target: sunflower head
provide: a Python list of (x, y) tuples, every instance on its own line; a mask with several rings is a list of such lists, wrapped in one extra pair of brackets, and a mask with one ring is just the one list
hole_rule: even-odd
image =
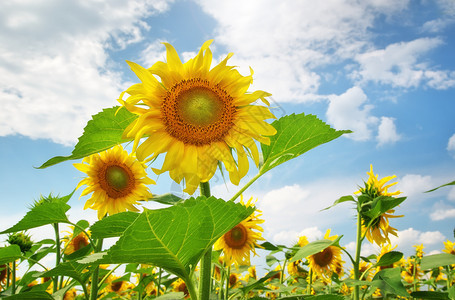
[[(209, 48), (211, 40), (204, 43), (196, 56), (183, 64), (175, 50), (169, 43), (164, 43), (167, 51), (167, 62), (157, 61), (149, 70), (133, 62), (127, 62), (142, 82), (130, 87), (120, 95), (119, 102), (131, 112), (140, 116), (124, 130), (124, 138), (134, 139), (134, 147), (140, 160), (151, 160), (161, 154), (166, 154), (162, 168), (153, 170), (158, 174), (169, 171), (170, 178), (179, 183), (183, 180), (186, 185), (185, 191), (192, 195), (200, 182), (206, 182), (214, 175), (219, 161), (224, 164), (232, 183), (237, 185), (242, 177), (246, 175), (249, 169), (248, 156), (251, 156), (257, 167), (259, 163), (259, 153), (255, 141), (270, 144), (269, 136), (274, 135), (277, 130), (264, 120), (275, 118), (268, 108), (269, 103), (266, 99), (270, 94), (263, 91), (247, 92), (253, 80), (252, 75), (243, 76), (232, 66), (226, 64), (232, 53), (212, 69), (212, 53)], [(258, 99), (262, 100), (268, 106), (252, 105)], [(146, 135), (146, 140), (139, 145), (139, 140)], [(125, 94), (129, 95), (127, 99), (122, 99)]]
[(17, 232), (9, 235), (8, 238), (7, 242), (11, 245), (18, 245), (20, 248), (21, 252), (25, 254), (25, 253), (31, 249), (33, 245), (33, 241), (31, 241), (31, 237), (29, 235), (22, 232)]
[(171, 285), (172, 285), (174, 291), (177, 292), (183, 292), (186, 299), (190, 297), (189, 292), (185, 282), (180, 278), (178, 278), (178, 279), (174, 281)]
[(372, 165), (370, 165), (370, 172), (366, 172), (369, 176), (364, 188), (360, 188), (356, 193), (365, 194), (369, 196), (374, 199), (379, 196), (393, 196), (398, 195), (401, 193), (400, 191), (390, 192), (387, 190), (391, 187), (397, 184), (397, 182), (389, 183), (390, 179), (391, 180), (397, 177), (395, 175), (391, 176), (383, 177), (385, 178), (379, 179), (379, 174), (374, 174)]
[(148, 189), (147, 185), (156, 183), (147, 176), (144, 165), (135, 159), (134, 155), (129, 155), (125, 149), (120, 145), (113, 148), (97, 154), (94, 154), (83, 159), (82, 163), (73, 164), (77, 169), (87, 174), (87, 177), (80, 181), (77, 188), (83, 185), (87, 186), (80, 195), (82, 196), (93, 193), (86, 203), (84, 209), (91, 208), (98, 211), (98, 219), (103, 218), (106, 214), (110, 215), (125, 211), (139, 211), (134, 205), (138, 204), (137, 200), (146, 200), (150, 198), (151, 194)]
[(90, 243), (88, 236), (83, 232), (81, 232), (76, 235), (74, 235), (74, 230), (73, 228), (73, 233), (71, 233), (63, 237), (64, 242), (65, 240), (64, 249), (64, 253), (65, 255), (69, 255), (89, 245)]
[[(309, 268), (312, 269), (315, 275), (319, 276), (325, 281), (329, 281), (332, 273), (339, 271), (340, 266), (344, 263), (341, 259), (341, 248), (334, 246), (330, 246), (317, 253), (312, 255), (307, 258), (309, 263)], [(325, 234), (324, 238), (330, 240), (334, 240), (339, 236), (330, 236), (330, 229), (328, 229)]]
[(455, 255), (455, 243), (450, 241), (451, 240), (447, 240), (447, 242), (443, 242), (445, 247), (442, 251), (446, 253), (452, 254)]
[[(250, 265), (250, 254), (252, 251), (256, 256), (255, 248), (260, 246), (256, 243), (260, 240), (264, 240), (261, 234), (263, 230), (259, 224), (264, 222), (254, 211), (250, 216), (235, 226), (216, 241), (214, 245), (214, 250), (222, 250), (224, 254), (224, 260), (227, 266), (233, 263), (237, 265)], [(241, 203), (246, 206), (252, 205), (251, 199), (245, 204), (241, 198)]]

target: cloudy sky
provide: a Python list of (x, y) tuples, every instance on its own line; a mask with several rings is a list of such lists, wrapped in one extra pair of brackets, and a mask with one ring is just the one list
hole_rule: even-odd
[[(391, 220), (400, 235), (394, 241), (402, 251), (410, 253), (412, 245), (424, 243), (427, 252), (440, 251), (445, 240), (453, 238), (455, 215), (455, 188), (447, 187), (432, 193), (422, 192), (455, 179), (455, 28), (455, 1), (357, 0), (297, 1), (165, 1), (113, 1), (8, 0), (0, 2), (0, 188), (1, 192), (0, 229), (5, 229), (21, 218), (30, 204), (42, 194), (69, 194), (83, 176), (68, 162), (43, 170), (34, 169), (52, 156), (70, 154), (87, 121), (101, 109), (114, 106), (121, 91), (138, 81), (125, 62), (130, 59), (146, 67), (166, 58), (163, 41), (173, 44), (183, 59), (192, 58), (204, 41), (213, 38), (214, 61), (219, 62), (229, 51), (235, 54), (230, 61), (243, 74), (248, 74), (250, 65), (255, 71), (253, 90), (262, 89), (272, 93), (272, 110), (277, 117), (293, 113), (315, 114), (336, 129), (351, 129), (353, 133), (317, 148), (290, 163), (284, 164), (264, 176), (246, 192), (246, 196), (255, 196), (266, 220), (264, 236), (271, 242), (292, 245), (302, 233), (313, 240), (321, 237), (329, 227), (333, 234), (344, 235), (341, 243), (352, 250), (354, 239), (354, 219), (352, 207), (345, 203), (325, 212), (319, 212), (341, 196), (354, 193), (366, 178), (371, 163), (380, 177), (397, 174), (397, 187), (408, 199), (395, 211), (406, 217)], [(96, 220), (96, 212), (82, 210), (85, 198), (78, 199), (80, 191), (70, 201), (70, 219)], [(172, 192), (181, 195), (181, 187), (163, 176), (152, 176), (159, 184), (151, 190), (157, 194)], [(229, 198), (238, 188), (224, 183), (218, 174), (211, 183), (214, 196)], [(38, 240), (44, 231), (33, 233)], [(256, 170), (251, 170), (248, 176), (254, 177)]]

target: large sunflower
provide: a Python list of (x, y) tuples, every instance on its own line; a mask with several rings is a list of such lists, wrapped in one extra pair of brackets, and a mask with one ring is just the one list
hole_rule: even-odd
[[(215, 250), (222, 250), (224, 253), (224, 258), (226, 265), (231, 265), (233, 262), (237, 265), (250, 265), (250, 253), (253, 252), (256, 256), (255, 247), (258, 247), (257, 240), (264, 240), (261, 234), (263, 230), (259, 224), (263, 223), (265, 221), (259, 218), (262, 214), (257, 209), (254, 213), (234, 227), (215, 242), (214, 247)], [(244, 206), (249, 206), (253, 205), (251, 197), (245, 205), (242, 198), (240, 201)]]
[(134, 205), (138, 204), (137, 200), (146, 200), (152, 196), (146, 184), (154, 184), (154, 181), (148, 178), (143, 164), (136, 160), (132, 154), (128, 154), (120, 144), (113, 148), (100, 153), (85, 157), (82, 162), (74, 164), (77, 169), (89, 175), (78, 183), (77, 188), (83, 185), (87, 185), (80, 196), (83, 196), (94, 192), (85, 204), (84, 209), (91, 208), (98, 211), (98, 218), (101, 219), (107, 214), (111, 215), (128, 210), (133, 211), (139, 211)]
[[(308, 257), (309, 267), (316, 275), (318, 275), (326, 281), (330, 280), (330, 278), (333, 272), (338, 272), (341, 265), (344, 263), (341, 258), (341, 248), (334, 246), (330, 246), (319, 252)], [(330, 229), (328, 229), (325, 234), (324, 238), (330, 240), (334, 240), (339, 236), (330, 236)]]
[[(390, 243), (389, 234), (397, 236), (397, 229), (389, 225), (389, 218), (394, 218), (403, 217), (403, 215), (394, 215), (395, 209), (390, 209), (375, 219), (373, 220), (363, 215), (362, 216), (362, 233), (371, 243), (375, 243), (381, 246), (387, 242)], [(365, 184), (365, 187), (360, 189), (357, 193), (368, 195), (373, 199), (380, 196), (392, 196), (399, 195), (401, 191), (389, 192), (388, 189), (392, 186), (398, 183), (397, 182), (389, 183), (389, 181), (395, 178), (395, 175), (386, 177), (379, 179), (379, 174), (374, 174), (372, 165), (370, 165), (370, 172), (366, 172), (369, 176), (368, 180)]]
[[(198, 54), (186, 63), (182, 63), (175, 49), (169, 43), (164, 43), (167, 50), (167, 63), (159, 61), (147, 70), (134, 62), (127, 62), (142, 83), (133, 85), (120, 95), (119, 102), (131, 112), (140, 116), (124, 130), (124, 138), (134, 138), (133, 148), (136, 152), (139, 160), (151, 160), (163, 153), (167, 153), (161, 169), (153, 169), (158, 174), (168, 171), (171, 178), (179, 184), (183, 179), (186, 184), (185, 192), (193, 194), (200, 182), (206, 182), (214, 175), (219, 161), (223, 163), (233, 184), (237, 185), (249, 170), (248, 155), (252, 157), (257, 167), (259, 163), (259, 154), (255, 140), (265, 144), (271, 143), (267, 136), (275, 135), (276, 129), (263, 120), (275, 118), (267, 107), (250, 104), (260, 99), (269, 106), (269, 102), (264, 98), (272, 95), (264, 91), (246, 92), (252, 82), (253, 71), (249, 76), (243, 76), (232, 66), (225, 65), (232, 54), (211, 69), (212, 54), (209, 48), (212, 39), (203, 44)], [(138, 146), (140, 139), (147, 135), (147, 139)], [(130, 95), (126, 100), (122, 100), (125, 93)]]

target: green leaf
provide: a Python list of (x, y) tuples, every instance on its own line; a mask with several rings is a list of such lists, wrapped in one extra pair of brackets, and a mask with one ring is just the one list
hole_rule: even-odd
[(1, 232), (0, 234), (16, 232), (29, 229), (38, 227), (49, 224), (58, 223), (69, 223), (69, 220), (67, 219), (66, 212), (71, 208), (68, 204), (61, 202), (44, 202), (40, 204), (31, 208), (27, 213), (18, 223), (11, 227)]
[(379, 281), (380, 283), (379, 288), (386, 291), (390, 292), (396, 295), (405, 297), (409, 297), (409, 294), (403, 284), (401, 280), (401, 273), (399, 268), (391, 268), (385, 269), (380, 271), (374, 276), (373, 281)]
[(14, 261), (19, 258), (23, 256), (22, 255), (19, 245), (11, 245), (7, 247), (1, 247), (0, 250), (0, 265), (1, 265)]
[(67, 276), (72, 278), (79, 282), (80, 284), (84, 284), (91, 274), (90, 272), (82, 272), (86, 269), (86, 265), (81, 264), (75, 261), (69, 261), (67, 262), (63, 262), (54, 268), (46, 272), (41, 273), (40, 276), (41, 277)]
[(352, 197), (354, 196), (349, 195), (347, 196), (343, 196), (338, 199), (330, 206), (321, 210), (321, 211), (330, 209), (331, 208), (340, 203), (347, 202), (347, 201), (351, 201), (355, 202), (354, 198)]
[(411, 295), (413, 298), (422, 299), (437, 299), (439, 300), (450, 299), (448, 295), (448, 293), (431, 291), (415, 291), (417, 292), (412, 292)]
[[(154, 210), (145, 209), (124, 232), (116, 244), (112, 246), (102, 258), (95, 263), (109, 263), (143, 263), (152, 264), (178, 276), (184, 279), (189, 279), (190, 268), (194, 268), (206, 250), (214, 244), (216, 240), (255, 211), (253, 207), (248, 207), (212, 197), (201, 196), (196, 199), (191, 198), (182, 203), (167, 208)], [(102, 227), (105, 220), (110, 220), (107, 218), (98, 222)]]
[(297, 115), (293, 114), (283, 117), (270, 124), (275, 127), (277, 132), (274, 136), (270, 137), (270, 145), (261, 144), (264, 161), (259, 173), (264, 173), (279, 165), (308, 151), (320, 145), (337, 138), (345, 133), (349, 133), (352, 131), (346, 130), (337, 131), (313, 115), (306, 115), (303, 113)]
[(263, 283), (268, 279), (274, 276), (279, 273), (281, 273), (281, 271), (272, 271), (268, 273), (265, 276), (254, 282), (246, 286), (240, 288), (245, 296), (246, 295), (250, 292), (248, 291), (250, 291), (257, 288), (261, 288)]
[(309, 256), (317, 253), (324, 250), (325, 249), (330, 246), (336, 245), (337, 246), (339, 245), (339, 241), (342, 237), (343, 236), (339, 236), (339, 237), (332, 241), (332, 240), (325, 239), (312, 242), (300, 248), (289, 262), (293, 262)]
[(121, 236), (126, 229), (138, 218), (140, 214), (138, 213), (127, 211), (110, 216), (98, 221), (90, 227), (90, 230), (93, 238), (104, 238), (117, 237)]
[(181, 198), (173, 194), (169, 193), (161, 195), (152, 195), (154, 196), (150, 199), (149, 200), (161, 203), (162, 204), (170, 205), (174, 205), (180, 202), (181, 202), (185, 201)]
[(374, 199), (372, 204), (372, 208), (370, 210), (366, 211), (362, 211), (362, 215), (366, 216), (373, 220), (377, 218), (388, 211), (388, 210), (392, 209), (400, 204), (405, 200), (406, 200), (406, 197), (400, 197), (398, 198), (386, 196), (379, 196)]
[(121, 109), (117, 112), (119, 106), (108, 108), (97, 114), (92, 116), (92, 120), (88, 121), (83, 133), (70, 156), (57, 156), (50, 159), (37, 168), (42, 169), (69, 160), (79, 159), (108, 149), (114, 146), (129, 141), (122, 138), (122, 135), (127, 126), (137, 118), (137, 116), (126, 109)]
[(432, 255), (424, 256), (421, 261), (421, 269), (423, 270), (432, 269), (440, 266), (444, 266), (448, 265), (455, 264), (455, 255), (447, 253), (439, 253), (441, 254), (436, 254)]
[(42, 299), (46, 300), (51, 299), (49, 300), (54, 300), (54, 299), (51, 295), (44, 291), (37, 291), (33, 292), (26, 292), (13, 295), (3, 298), (1, 299), (10, 300), (28, 300), (26, 299), (35, 300), (42, 300)]
[(396, 251), (391, 251), (389, 252), (384, 254), (375, 265), (375, 267), (384, 266), (388, 266), (398, 261), (403, 257), (403, 253)]
[(455, 181), (452, 181), (452, 182), (444, 184), (440, 186), (430, 190), (426, 191), (425, 192), (425, 193), (432, 192), (440, 188), (451, 185), (455, 185)]
[(319, 295), (311, 296), (304, 299), (319, 300), (343, 300), (346, 298), (340, 295), (329, 294), (327, 295)]

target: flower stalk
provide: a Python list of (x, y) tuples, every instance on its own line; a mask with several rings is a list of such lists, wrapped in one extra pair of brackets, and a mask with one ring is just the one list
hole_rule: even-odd
[[(202, 257), (200, 265), (201, 267), (200, 274), (199, 289), (198, 293), (201, 300), (210, 298), (211, 284), (211, 265), (212, 251), (212, 247), (209, 247)], [(207, 198), (211, 196), (209, 182), (200, 182), (200, 193)]]

